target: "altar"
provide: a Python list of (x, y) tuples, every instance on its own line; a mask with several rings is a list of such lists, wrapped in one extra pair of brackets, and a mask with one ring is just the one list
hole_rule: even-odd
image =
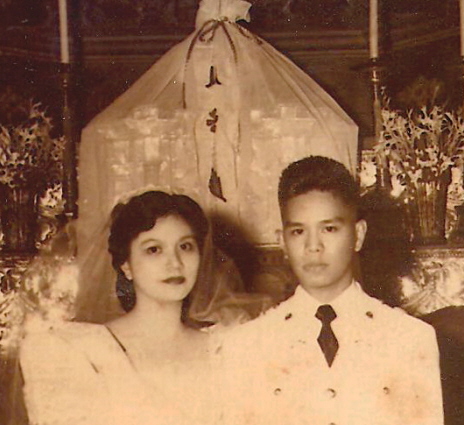
[(402, 307), (410, 313), (416, 316), (422, 316), (449, 306), (459, 306), (464, 305), (464, 247), (441, 246), (416, 248), (413, 253), (416, 263), (410, 274), (401, 278), (401, 283), (403, 298)]

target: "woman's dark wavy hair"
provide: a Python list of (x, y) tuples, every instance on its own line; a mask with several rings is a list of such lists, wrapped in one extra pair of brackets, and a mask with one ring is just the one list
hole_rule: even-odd
[(118, 298), (123, 309), (127, 312), (134, 308), (136, 301), (136, 297), (133, 283), (125, 277), (121, 267), (129, 258), (131, 242), (141, 233), (151, 229), (159, 218), (173, 215), (184, 219), (192, 229), (201, 253), (208, 233), (208, 221), (201, 207), (189, 197), (184, 195), (171, 195), (161, 191), (148, 191), (140, 195), (132, 197), (127, 203), (116, 204), (111, 214), (111, 224), (108, 250), (112, 257), (112, 264), (117, 273), (116, 289)]
[(359, 215), (360, 194), (359, 190), (359, 186), (354, 178), (343, 164), (330, 158), (321, 156), (311, 156), (292, 163), (282, 172), (279, 183), (278, 193), (278, 197), (281, 214), (283, 214), (289, 200), (295, 197), (315, 190), (323, 192), (328, 192), (342, 200), (348, 206), (352, 208)]

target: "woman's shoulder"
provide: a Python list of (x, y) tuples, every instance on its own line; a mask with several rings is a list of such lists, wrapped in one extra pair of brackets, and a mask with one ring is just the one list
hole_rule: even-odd
[(81, 346), (83, 341), (100, 337), (104, 331), (104, 326), (96, 324), (72, 322), (50, 322), (32, 318), (26, 322), (24, 339), (22, 346), (32, 344), (39, 341), (41, 346), (51, 343), (61, 344), (65, 343), (70, 344), (75, 344)]
[(82, 358), (90, 364), (97, 353), (102, 351), (109, 342), (104, 336), (105, 329), (103, 325), (70, 322), (54, 323), (43, 322), (31, 320), (26, 325), (24, 338), (21, 343), (20, 352), (21, 362), (24, 364), (30, 363), (34, 364), (38, 358), (49, 359), (49, 363), (53, 362), (57, 363), (68, 363), (73, 360), (77, 361)]
[(94, 419), (104, 414), (103, 406), (107, 405), (104, 389), (106, 382), (101, 372), (99, 363), (95, 361), (91, 345), (99, 340), (100, 326), (88, 324), (74, 323), (29, 322), (26, 328), (26, 333), (20, 348), (20, 363), (24, 384), (23, 391), (27, 408), (31, 423), (44, 424), (94, 424), (107, 422)]

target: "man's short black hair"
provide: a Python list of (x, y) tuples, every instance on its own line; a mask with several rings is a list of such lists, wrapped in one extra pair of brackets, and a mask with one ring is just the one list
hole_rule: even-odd
[(292, 163), (282, 172), (279, 183), (278, 196), (280, 209), (282, 215), (289, 200), (297, 196), (313, 191), (328, 192), (340, 199), (347, 205), (353, 208), (357, 215), (358, 212), (360, 195), (357, 182), (344, 165), (333, 159), (321, 156), (310, 156)]

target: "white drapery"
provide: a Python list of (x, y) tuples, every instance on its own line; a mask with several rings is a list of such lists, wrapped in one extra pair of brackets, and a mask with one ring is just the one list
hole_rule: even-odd
[(131, 87), (92, 121), (83, 131), (80, 153), (79, 177), (81, 240), (85, 245), (108, 214), (115, 200), (123, 193), (151, 184), (190, 194), (211, 214), (217, 215), (239, 228), (249, 242), (256, 244), (276, 244), (275, 231), (280, 225), (277, 197), (277, 184), (280, 173), (290, 162), (309, 155), (325, 155), (341, 161), (355, 174), (357, 158), (357, 127), (336, 102), (303, 71), (267, 43), (235, 22), (247, 18), (250, 4), (240, 0), (203, 0), (197, 13), (196, 31), (169, 51), (158, 61)]

